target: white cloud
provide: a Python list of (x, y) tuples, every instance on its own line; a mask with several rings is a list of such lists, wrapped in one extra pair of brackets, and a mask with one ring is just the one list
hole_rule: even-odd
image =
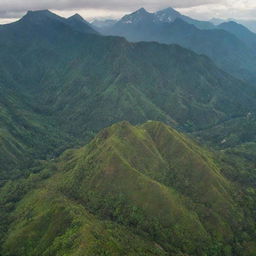
[(53, 0), (0, 0), (0, 19), (7, 21), (11, 19), (21, 17), (28, 10), (50, 9), (64, 16), (69, 16), (77, 12), (87, 19), (91, 19), (95, 17), (120, 17), (125, 14), (133, 11), (141, 7), (144, 7), (150, 11), (155, 11), (170, 6), (177, 9), (183, 13), (199, 19), (209, 19), (213, 17), (222, 18), (233, 18), (254, 19), (256, 12), (256, 0)]
[(20, 12), (28, 10), (43, 9), (69, 10), (76, 9), (96, 9), (119, 10), (127, 10), (136, 9), (142, 7), (142, 6), (149, 9), (157, 9), (168, 6), (171, 6), (175, 8), (190, 7), (201, 5), (204, 5), (223, 2), (227, 0), (128, 0), (78, 0), (54, 0), (56, 1), (48, 0), (11, 0), (0, 0), (0, 10), (4, 10), (8, 12)]

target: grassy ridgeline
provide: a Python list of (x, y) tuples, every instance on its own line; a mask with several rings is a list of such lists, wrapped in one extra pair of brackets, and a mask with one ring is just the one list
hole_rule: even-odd
[[(205, 150), (183, 135), (160, 122), (149, 122), (136, 128), (125, 121), (102, 130), (91, 143), (81, 149), (66, 151), (56, 162), (49, 162), (38, 175), (32, 175), (26, 182), (27, 194), (20, 200), (11, 215), (13, 221), (7, 234), (4, 238), (3, 255), (36, 255), (41, 254), (70, 255), (228, 255), (235, 253), (239, 255), (254, 255), (251, 229), (247, 226), (254, 224), (249, 212), (238, 205), (236, 186), (223, 176), (213, 154)], [(11, 193), (7, 190), (7, 198)]]

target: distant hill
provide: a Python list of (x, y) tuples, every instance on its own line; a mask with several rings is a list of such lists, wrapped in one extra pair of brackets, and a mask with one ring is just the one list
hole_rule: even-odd
[(223, 29), (235, 35), (248, 46), (251, 50), (255, 52), (256, 46), (256, 34), (252, 32), (248, 29), (242, 25), (232, 21), (228, 22), (222, 23), (218, 26), (218, 28)]

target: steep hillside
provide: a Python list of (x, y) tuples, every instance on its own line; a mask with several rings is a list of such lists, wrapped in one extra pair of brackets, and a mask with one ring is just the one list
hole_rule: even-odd
[[(3, 251), (4, 255), (62, 255), (214, 255), (252, 255), (256, 251), (249, 252), (254, 245), (247, 224), (252, 224), (250, 215), (244, 218), (245, 210), (240, 208), (235, 193), (235, 186), (224, 177), (214, 159), (214, 155), (197, 145), (192, 141), (164, 124), (156, 122), (149, 122), (137, 128), (124, 121), (100, 132), (93, 141), (84, 148), (67, 151), (54, 163), (48, 163), (38, 176), (32, 175), (27, 182), (28, 194), (18, 204), (11, 216), (13, 221), (4, 239)], [(244, 236), (239, 235), (243, 228)]]
[(229, 148), (234, 147), (241, 144), (253, 142), (256, 142), (256, 133), (255, 135), (256, 127), (256, 119), (254, 114), (248, 113), (247, 117), (239, 118), (235, 118), (223, 123), (217, 125), (209, 129), (202, 130), (193, 134), (194, 136), (198, 136), (202, 142), (207, 142), (210, 146), (214, 145), (219, 149)]
[(15, 179), (27, 175), (29, 166), (30, 168), (34, 161), (40, 159), (53, 157), (63, 151), (68, 146), (74, 145), (75, 140), (67, 135), (59, 131), (50, 120), (33, 110), (32, 106), (27, 103), (22, 96), (17, 94), (13, 89), (7, 89), (3, 86), (1, 86), (0, 103), (0, 181), (0, 187), (9, 179)]

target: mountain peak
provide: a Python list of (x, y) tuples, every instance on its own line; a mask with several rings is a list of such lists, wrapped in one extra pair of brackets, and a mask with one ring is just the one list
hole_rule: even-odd
[(148, 22), (153, 20), (153, 14), (146, 11), (145, 8), (141, 8), (131, 14), (125, 16), (121, 19), (121, 23), (130, 24), (137, 24), (143, 22)]
[(171, 7), (170, 7), (163, 9), (158, 12), (166, 12), (171, 13), (180, 14), (180, 13)]
[(76, 14), (66, 19), (66, 21), (65, 22), (75, 30), (79, 32), (86, 33), (94, 34), (98, 34), (84, 18), (78, 14)]
[(28, 11), (26, 15), (21, 19), (25, 20), (23, 19), (28, 20), (33, 19), (33, 21), (38, 20), (52, 19), (59, 20), (60, 20), (64, 19), (59, 16), (55, 14), (48, 10), (41, 10), (31, 11), (32, 10)]
[(155, 13), (156, 17), (162, 22), (172, 22), (176, 20), (177, 18), (182, 16), (181, 14), (174, 9), (170, 7), (166, 8)]
[(34, 16), (32, 17), (39, 16), (50, 16), (55, 15), (55, 14), (46, 9), (47, 10), (39, 10), (33, 11), (29, 10), (25, 16), (26, 18), (26, 16), (30, 17)]
[(47, 14), (52, 13), (47, 9), (43, 9), (45, 10), (38, 10), (34, 11), (30, 10), (26, 13), (28, 14)]
[(135, 13), (148, 13), (145, 8), (141, 7), (143, 8), (138, 9)]
[(85, 21), (83, 17), (77, 13), (72, 16), (67, 19), (71, 20), (84, 21)]

